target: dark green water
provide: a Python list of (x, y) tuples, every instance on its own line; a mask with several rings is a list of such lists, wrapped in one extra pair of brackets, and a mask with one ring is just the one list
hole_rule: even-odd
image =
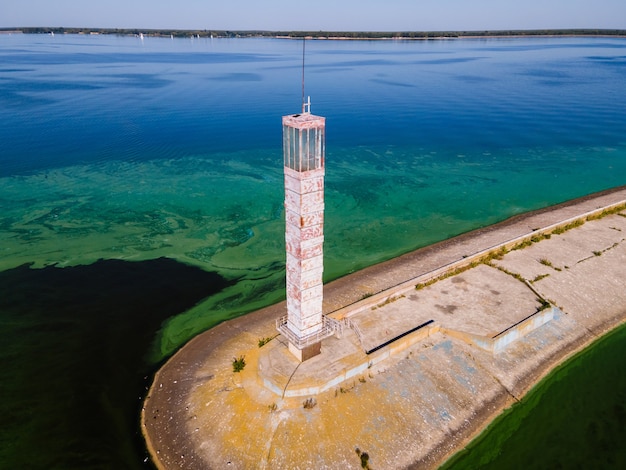
[(26, 265), (0, 273), (0, 324), (3, 334), (0, 358), (0, 468), (5, 469), (132, 469), (144, 467), (139, 456), (145, 453), (138, 425), (140, 405), (151, 378), (145, 355), (154, 336), (165, 319), (191, 307), (203, 298), (222, 289), (228, 284), (218, 275), (163, 258), (135, 263), (116, 260), (99, 261), (87, 266), (33, 269)]
[(557, 369), (536, 387), (520, 402), (508, 410), (491, 425), (482, 435), (441, 469), (625, 469), (626, 467), (626, 324), (618, 329), (604, 337)]

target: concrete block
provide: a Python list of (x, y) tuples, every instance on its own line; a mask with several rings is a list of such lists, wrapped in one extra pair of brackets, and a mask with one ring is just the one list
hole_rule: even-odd
[(308, 289), (322, 283), (323, 268), (320, 268), (303, 272), (299, 271), (296, 266), (293, 266), (288, 264), (286, 273), (288, 282), (298, 286), (302, 289)]
[(292, 299), (300, 301), (305, 301), (310, 300), (316, 298), (323, 298), (323, 286), (320, 282), (320, 284), (307, 289), (302, 289), (295, 285), (287, 282), (287, 295)]
[(307, 172), (294, 172), (289, 174), (285, 173), (285, 189), (298, 194), (302, 194), (319, 191), (323, 191), (324, 187), (324, 173), (319, 174), (319, 171), (312, 175), (312, 171)]
[(311, 299), (303, 302), (292, 298), (287, 298), (288, 324), (294, 326), (294, 331), (300, 334), (304, 334), (303, 331), (309, 329), (322, 325), (322, 299), (320, 298)]
[(307, 346), (303, 349), (299, 349), (290, 343), (289, 344), (289, 351), (301, 362), (305, 361), (320, 354), (321, 352), (321, 342), (320, 342)]
[[(309, 258), (299, 258), (287, 253), (286, 258), (287, 274), (298, 275), (302, 278), (306, 277), (310, 273), (320, 273), (323, 269), (323, 257), (322, 255)], [(294, 283), (298, 283), (295, 278), (292, 277)]]
[[(292, 237), (290, 237), (286, 242), (286, 252), (290, 255), (300, 259), (321, 256), (323, 253), (323, 237), (315, 237), (308, 240), (298, 240)], [(311, 242), (313, 243), (306, 243)]]
[(302, 214), (320, 212), (324, 210), (324, 192), (320, 191), (304, 194), (300, 194), (287, 190), (285, 192), (285, 208), (294, 212)]
[(302, 228), (314, 225), (323, 224), (324, 218), (323, 212), (317, 212), (305, 214), (299, 214), (290, 210), (286, 210), (286, 224), (287, 224), (296, 228)]
[(323, 237), (323, 224), (317, 224), (317, 225), (306, 227), (300, 229), (288, 224), (285, 236), (287, 241), (291, 243), (313, 239)]

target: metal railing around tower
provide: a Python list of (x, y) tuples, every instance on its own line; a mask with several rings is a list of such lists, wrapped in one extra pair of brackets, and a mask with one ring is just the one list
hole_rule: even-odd
[(276, 320), (276, 328), (290, 343), (300, 349), (319, 342), (335, 334), (341, 337), (343, 330), (343, 325), (338, 321), (322, 315), (322, 325), (321, 329), (311, 334), (301, 337), (300, 337), (288, 327), (288, 316), (284, 315)]

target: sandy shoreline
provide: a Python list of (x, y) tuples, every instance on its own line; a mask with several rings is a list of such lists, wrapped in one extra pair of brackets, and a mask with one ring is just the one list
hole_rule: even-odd
[[(206, 371), (230, 367), (231, 357), (241, 350), (243, 340), (254, 343), (256, 338), (274, 335), (274, 320), (284, 312), (284, 302), (223, 323), (196, 337), (175, 354), (156, 374), (142, 412), (142, 429), (151, 455), (158, 468), (208, 468), (205, 456), (207, 444), (190, 435), (190, 416), (186, 413), (204, 382), (213, 381), (213, 375)], [(626, 198), (626, 188), (622, 187), (596, 194), (530, 213), (517, 216), (494, 226), (486, 227), (407, 254), (395, 259), (363, 270), (330, 283), (325, 288), (325, 313), (334, 312), (348, 305), (357, 303), (363, 296), (363, 292), (376, 293), (392, 288), (411, 278), (410, 272), (418, 265), (427, 272), (430, 268), (429, 259), (433, 267), (442, 266), (467, 256), (468, 250), (477, 246), (486, 248), (533, 231), (556, 220), (565, 220), (573, 216)], [(584, 328), (569, 327), (570, 334), (565, 342), (549, 347), (543, 346), (540, 362), (523, 363), (523, 368), (515, 373), (509, 385), (499, 388), (490, 387), (481, 404), (471, 404), (474, 408), (472, 418), (450, 429), (415, 455), (407, 455), (410, 468), (435, 468), (468, 443), (511, 403), (517, 400), (558, 365), (626, 320), (626, 312), (622, 305), (601, 319), (593, 318), (581, 321)], [(473, 354), (483, 361), (491, 361), (487, 356), (478, 354), (467, 345), (455, 345), (456, 349), (464, 354)], [(231, 382), (244, 379), (229, 377), (220, 390), (243, 388), (241, 383)], [(218, 352), (227, 359), (217, 368), (210, 358)], [(352, 402), (362, 400), (355, 392), (351, 398)], [(433, 343), (441, 338), (433, 336)], [(328, 406), (340, 406), (329, 402)], [(493, 367), (507, 368), (497, 364)]]

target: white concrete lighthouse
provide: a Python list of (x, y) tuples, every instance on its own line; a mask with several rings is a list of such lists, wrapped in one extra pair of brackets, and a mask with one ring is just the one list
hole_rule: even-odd
[(323, 289), (322, 279), (323, 271), (324, 177), (325, 139), (325, 118), (310, 113), (310, 102), (303, 104), (303, 113), (283, 116), (283, 140), (286, 226), (286, 269), (287, 315), (277, 322), (278, 330), (289, 340), (289, 349), (299, 360), (303, 361), (320, 353), (322, 339), (333, 334), (326, 324), (322, 311)]

